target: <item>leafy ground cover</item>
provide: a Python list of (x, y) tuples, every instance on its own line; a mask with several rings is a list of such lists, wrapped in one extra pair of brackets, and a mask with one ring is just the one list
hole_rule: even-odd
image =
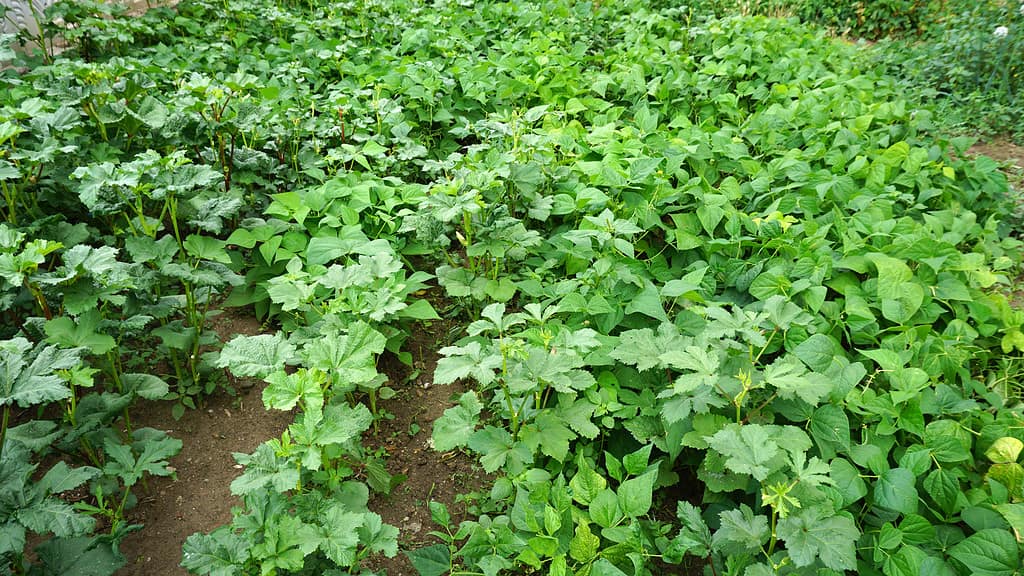
[(1020, 55), (1024, 40), (1024, 2), (1005, 0), (859, 0), (838, 3), (821, 0), (750, 0), (742, 2), (709, 2), (705, 7), (721, 16), (738, 12), (797, 18), (804, 22), (824, 27), (832, 34), (852, 40), (870, 42), (872, 57), (900, 82), (914, 99), (928, 102), (937, 109), (936, 119), (945, 132), (993, 137), (1009, 134), (1020, 142), (1022, 72)]
[[(1020, 383), (1024, 315), (1010, 304), (1022, 254), (1006, 178), (994, 160), (968, 154), (971, 138), (942, 136), (931, 108), (914, 101), (857, 49), (793, 21), (741, 16), (718, 18), (670, 3), (435, 2), (281, 3), (195, 0), (121, 19), (100, 3), (58, 4), (46, 29), (69, 49), (27, 58), (7, 49), (0, 106), (0, 273), (6, 332), (0, 347), (2, 405), (0, 547), (8, 574), (111, 574), (127, 562), (119, 547), (136, 530), (130, 510), (153, 477), (168, 476), (183, 441), (132, 419), (138, 402), (158, 400), (178, 419), (245, 379), (256, 380), (263, 407), (287, 423), (273, 438), (233, 457), (241, 471), (228, 487), (239, 503), (222, 526), (187, 537), (180, 566), (195, 574), (367, 574), (411, 568), (420, 574), (638, 575), (704, 571), (713, 574), (1020, 574), (1024, 526), (1024, 432)], [(456, 510), (426, 489), (417, 519), (384, 511), (406, 488), (434, 482), (409, 454), (393, 455), (400, 436), (425, 442), (428, 425), (435, 462), (469, 457), (479, 466)], [(228, 336), (214, 329), (223, 308), (250, 310), (261, 327)], [(440, 414), (410, 410), (424, 388), (453, 400)]]

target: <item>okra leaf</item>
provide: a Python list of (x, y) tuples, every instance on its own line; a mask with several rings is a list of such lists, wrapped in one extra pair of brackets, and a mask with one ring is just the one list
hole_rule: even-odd
[(54, 346), (37, 345), (34, 349), (26, 338), (19, 337), (0, 342), (0, 405), (17, 404), (22, 407), (26, 407), (67, 398), (72, 392), (57, 372), (74, 367), (80, 362), (80, 354), (83, 349), (61, 349)]
[(300, 402), (321, 405), (323, 401), (323, 390), (319, 379), (312, 373), (303, 367), (296, 372), (288, 375), (283, 369), (272, 373), (266, 378), (268, 385), (262, 392), (262, 399), (264, 404), (268, 409), (291, 410)]
[(847, 516), (833, 515), (818, 507), (797, 510), (794, 514), (780, 520), (778, 524), (778, 535), (786, 544), (786, 548), (795, 565), (799, 567), (811, 565), (816, 559), (820, 559), (825, 566), (834, 570), (853, 570), (856, 566), (856, 555), (855, 544), (860, 534), (853, 520)]
[(283, 369), (287, 365), (295, 362), (295, 346), (285, 339), (282, 333), (264, 334), (250, 336), (236, 336), (226, 343), (221, 350), (215, 364), (219, 368), (228, 368), (236, 377), (252, 377), (265, 378), (275, 371)]
[(74, 468), (69, 467), (64, 461), (60, 461), (52, 467), (46, 473), (37, 485), (40, 494), (59, 494), (77, 487), (101, 474), (100, 469), (89, 466), (82, 466)]
[(264, 442), (251, 454), (237, 453), (233, 454), (236, 461), (246, 467), (245, 472), (233, 481), (230, 486), (232, 494), (239, 495), (249, 494), (270, 486), (278, 492), (285, 492), (296, 487), (300, 478), (300, 473), (291, 459), (276, 455), (273, 448)]
[(492, 426), (488, 426), (473, 433), (468, 442), (468, 447), (480, 455), (480, 462), (486, 472), (493, 473), (502, 468), (512, 475), (522, 471), (525, 465), (533, 462), (533, 454), (523, 443), (514, 441), (510, 433), (503, 429)]
[(76, 320), (66, 316), (60, 316), (47, 321), (44, 326), (48, 342), (67, 348), (83, 347), (88, 349), (91, 354), (102, 355), (116, 347), (116, 343), (113, 337), (97, 331), (101, 318), (99, 311), (94, 309), (83, 313)]
[(180, 565), (191, 572), (202, 575), (219, 576), (236, 576), (242, 573), (246, 562), (249, 558), (250, 546), (243, 535), (232, 532), (228, 527), (221, 527), (208, 534), (195, 533), (188, 537), (183, 546), (182, 560)]
[(51, 533), (60, 538), (85, 535), (94, 530), (96, 523), (95, 519), (88, 515), (80, 513), (69, 504), (55, 497), (49, 497), (35, 500), (17, 509), (13, 514), (16, 519), (28, 529), (38, 534), (44, 534)]
[(502, 366), (502, 359), (500, 354), (494, 354), (484, 350), (479, 342), (474, 341), (462, 346), (450, 346), (442, 348), (439, 352), (444, 356), (438, 360), (434, 375), (435, 384), (449, 384), (461, 379), (471, 376), (482, 385), (486, 386), (493, 382), (495, 377), (494, 371)]
[(26, 543), (26, 531), (24, 526), (16, 520), (11, 519), (0, 526), (0, 555), (6, 555), (12, 553), (19, 554), (23, 553)]
[(320, 516), (319, 527), (321, 539), (320, 548), (329, 559), (341, 566), (351, 566), (355, 564), (358, 546), (360, 539), (358, 531), (363, 525), (365, 518), (365, 514), (347, 511), (342, 504), (331, 504)]
[(466, 392), (460, 398), (459, 405), (446, 409), (441, 417), (435, 420), (432, 431), (432, 437), (435, 450), (445, 452), (467, 445), (479, 421), (479, 415), (483, 407), (479, 400), (474, 392)]
[(368, 511), (364, 516), (364, 522), (357, 530), (359, 535), (360, 543), (365, 546), (371, 553), (379, 552), (390, 558), (396, 556), (399, 549), (397, 539), (399, 532), (398, 528), (384, 523), (378, 514)]
[(720, 512), (720, 528), (713, 534), (712, 543), (714, 549), (728, 555), (753, 553), (758, 551), (767, 540), (770, 535), (767, 516), (761, 515), (755, 515), (748, 505), (743, 504), (737, 509)]
[(64, 576), (110, 576), (126, 564), (126, 560), (116, 546), (95, 536), (90, 537), (54, 538), (36, 547), (34, 551), (38, 557), (42, 566), (41, 574), (60, 574)]

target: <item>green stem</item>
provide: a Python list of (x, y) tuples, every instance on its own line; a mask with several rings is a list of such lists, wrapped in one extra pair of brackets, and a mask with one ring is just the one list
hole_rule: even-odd
[(26, 278), (24, 283), (26, 288), (28, 289), (39, 306), (42, 313), (47, 320), (53, 320), (53, 315), (51, 310), (49, 307), (44, 295), (39, 287), (33, 284)]
[(117, 356), (114, 352), (117, 348), (107, 352), (107, 359), (110, 364), (110, 376), (113, 381), (118, 392), (123, 394), (123, 384), (118, 366)]
[(499, 381), (506, 402), (506, 406), (509, 411), (511, 420), (513, 438), (517, 440), (519, 427), (518, 416), (514, 408), (512, 401), (511, 394), (506, 382), (507, 368), (507, 353), (503, 341), (503, 333), (499, 332), (499, 346), (502, 356), (502, 376)]
[(379, 433), (379, 417), (377, 409), (376, 394), (376, 390), (370, 389), (369, 394), (370, 407), (373, 418), (373, 425), (375, 434)]
[(8, 215), (7, 220), (13, 225), (17, 225), (16, 197), (17, 189), (14, 185), (8, 187), (6, 181), (0, 181), (0, 187), (2, 187), (2, 193), (8, 209)]
[(5, 445), (7, 431), (9, 423), (11, 408), (11, 404), (4, 404), (3, 411), (2, 424), (0, 424), (0, 459), (1, 461)]
[(87, 438), (83, 437), (80, 438), (80, 446), (82, 447), (82, 451), (88, 458), (91, 463), (98, 468), (102, 468), (102, 464), (95, 450)]
[(756, 356), (752, 358), (752, 364), (756, 364), (772, 342), (773, 338), (777, 333), (779, 329), (774, 329), (767, 339), (765, 344)]

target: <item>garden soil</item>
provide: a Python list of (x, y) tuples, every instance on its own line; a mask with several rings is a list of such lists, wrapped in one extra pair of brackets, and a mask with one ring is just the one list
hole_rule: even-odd
[[(231, 508), (241, 502), (230, 493), (230, 482), (243, 472), (232, 456), (233, 452), (250, 453), (262, 442), (280, 435), (294, 419), (294, 412), (266, 411), (261, 400), (262, 383), (232, 379), (237, 395), (218, 393), (197, 410), (187, 410), (179, 421), (172, 419), (170, 403), (148, 402), (138, 405), (133, 414), (133, 426), (158, 428), (183, 441), (183, 449), (170, 463), (176, 470), (176, 478), (150, 478), (147, 485), (137, 487), (138, 505), (127, 514), (130, 522), (144, 525), (143, 529), (128, 536), (120, 547), (128, 562), (116, 576), (184, 576), (188, 573), (179, 566), (184, 539), (196, 532), (208, 532), (231, 521)], [(447, 504), (456, 523), (463, 518), (466, 506), (455, 502), (456, 496), (486, 485), (484, 474), (465, 456), (457, 453), (439, 454), (429, 446), (432, 422), (454, 403), (452, 398), (465, 391), (456, 386), (434, 386), (432, 380), (438, 349), (447, 339), (448, 322), (437, 322), (412, 336), (405, 346), (413, 355), (413, 369), (389, 356), (382, 358), (380, 369), (389, 376), (389, 385), (398, 392), (395, 398), (380, 403), (387, 414), (376, 433), (372, 429), (363, 436), (366, 447), (385, 452), (390, 473), (409, 476), (390, 496), (375, 496), (369, 508), (381, 515), (384, 521), (400, 528), (400, 546), (404, 550), (438, 542), (427, 533), (437, 528), (431, 524), (428, 504), (432, 499)], [(236, 334), (254, 335), (263, 332), (257, 319), (230, 311), (214, 319), (212, 326), (224, 342)], [(386, 571), (389, 576), (414, 576), (416, 572), (402, 553), (394, 558), (372, 557), (367, 568)]]

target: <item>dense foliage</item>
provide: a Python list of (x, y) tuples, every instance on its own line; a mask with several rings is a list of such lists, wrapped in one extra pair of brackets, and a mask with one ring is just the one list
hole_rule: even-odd
[[(466, 330), (442, 350), (434, 381), (471, 385), (432, 427), (437, 451), (466, 450), (496, 479), (474, 519), (456, 525), (442, 503), (430, 503), (440, 543), (406, 553), (420, 574), (646, 575), (694, 561), (710, 574), (1020, 574), (1024, 526), (1024, 426), (1019, 385), (1024, 317), (1006, 297), (1020, 268), (1021, 244), (1009, 233), (1007, 183), (994, 161), (964, 154), (971, 141), (937, 136), (931, 111), (906, 101), (901, 85), (865, 64), (857, 49), (790, 21), (751, 17), (716, 18), (660, 3), (395, 2), (297, 3), (192, 0), (136, 18), (119, 18), (88, 2), (58, 5), (50, 14), (69, 51), (13, 62), (0, 95), (1, 277), (9, 340), (2, 342), (3, 475), (1, 551), (8, 573), (110, 573), (124, 561), (117, 551), (132, 487), (147, 474), (163, 474), (181, 442), (129, 424), (135, 397), (172, 399), (178, 414), (223, 384), (223, 372), (264, 379), (266, 409), (297, 411), (286, 433), (237, 458), (246, 470), (230, 487), (243, 500), (229, 526), (188, 538), (181, 565), (197, 574), (360, 574), (373, 554), (398, 554), (398, 531), (368, 508), (370, 490), (386, 493), (403, 480), (361, 442), (398, 386), (377, 370), (381, 354), (413, 362), (403, 344), (418, 322), (438, 318), (422, 291), (434, 286), (456, 305)], [(250, 306), (277, 331), (219, 343), (206, 324), (219, 306)], [(13, 410), (51, 403), (61, 417), (7, 426)], [(25, 531), (54, 535), (28, 564)], [(73, 508), (56, 496), (84, 484), (90, 495)], [(41, 458), (63, 456), (45, 475), (33, 474)], [(91, 516), (109, 518), (98, 536)]]
[(869, 52), (875, 60), (904, 85), (910, 98), (937, 106), (937, 123), (947, 132), (1007, 134), (1020, 139), (1024, 105), (1019, 97), (1024, 79), (1021, 54), (1024, 49), (1024, 3), (1014, 0), (863, 0), (837, 3), (825, 0), (749, 0), (740, 2), (716, 0), (702, 5), (719, 16), (740, 13), (799, 18), (803, 22), (824, 27), (832, 34), (853, 41), (879, 41)]
[(941, 123), (960, 131), (982, 131), (990, 133), (1009, 133), (1019, 139), (1021, 134), (1020, 124), (1024, 116), (1024, 103), (1020, 96), (1024, 83), (1024, 2), (985, 2), (955, 3), (922, 34), (903, 37), (880, 44), (876, 53), (879, 60), (923, 100), (938, 104)]

